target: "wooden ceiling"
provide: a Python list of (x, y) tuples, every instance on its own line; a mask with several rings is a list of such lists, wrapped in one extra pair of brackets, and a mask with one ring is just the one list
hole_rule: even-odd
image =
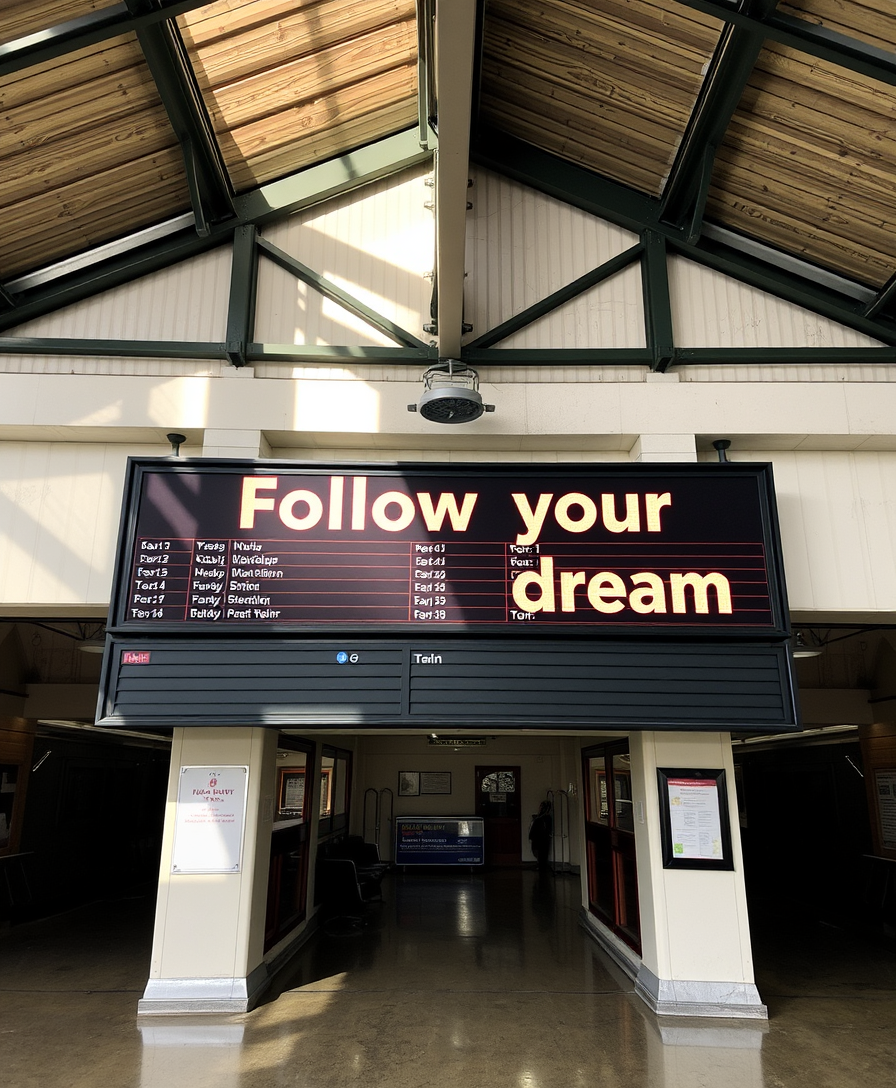
[[(889, 317), (896, 266), (896, 54), (896, 6), (867, 0), (480, 0), (471, 135), (472, 154), (501, 169), (489, 151), (495, 133), (554, 162), (579, 167), (605, 197), (607, 217), (629, 222), (633, 215), (694, 247), (723, 234), (729, 247), (774, 267), (778, 253), (809, 283), (814, 268), (872, 317)], [(451, 0), (131, 0), (4, 0), (0, 11), (0, 309), (14, 310), (33, 273), (166, 221), (192, 216), (200, 234), (236, 219), (234, 200), (267, 184), (418, 125), (418, 88), (435, 69), (426, 49), (428, 19)], [(429, 105), (433, 127), (447, 127), (439, 114), (438, 86)], [(439, 78), (451, 78), (443, 57)]]

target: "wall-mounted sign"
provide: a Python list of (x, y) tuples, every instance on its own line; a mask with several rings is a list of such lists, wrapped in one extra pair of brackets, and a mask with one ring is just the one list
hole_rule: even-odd
[(896, 851), (896, 769), (882, 769), (875, 771), (875, 785), (881, 836), (881, 844), (884, 850)]
[(451, 747), (455, 748), (476, 747), (484, 747), (487, 743), (486, 737), (449, 737), (429, 737), (428, 744), (435, 747)]
[(399, 817), (395, 819), (396, 835), (394, 859), (396, 865), (449, 865), (478, 866), (484, 864), (484, 820), (476, 817)]
[(238, 873), (240, 869), (247, 793), (248, 766), (185, 766), (180, 768), (180, 774), (171, 869), (172, 874), (203, 873)]
[(452, 775), (450, 771), (440, 771), (436, 772), (420, 772), (420, 795), (450, 795), (452, 791)]
[(682, 769), (658, 768), (663, 859), (664, 868), (713, 869), (732, 870), (733, 862), (725, 774), (721, 769)]
[[(770, 465), (728, 464), (495, 467), (448, 466), (348, 467), (134, 459), (130, 464), (113, 614), (115, 630), (305, 630), (450, 632), (669, 631), (785, 636), (787, 627)], [(416, 664), (437, 671), (442, 664), (437, 653), (421, 652)]]

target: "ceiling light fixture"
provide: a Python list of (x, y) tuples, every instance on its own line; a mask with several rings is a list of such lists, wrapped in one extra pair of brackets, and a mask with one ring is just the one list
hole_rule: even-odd
[(495, 412), (495, 405), (484, 404), (479, 391), (479, 377), (475, 370), (456, 360), (448, 359), (427, 369), (423, 375), (424, 391), (418, 403), (408, 405), (408, 412), (418, 412), (430, 422), (453, 424), (470, 422), (480, 417), (484, 412)]
[(824, 643), (810, 632), (797, 631), (792, 640), (792, 647), (791, 651), (794, 658), (809, 658), (818, 656), (822, 654), (824, 649)]

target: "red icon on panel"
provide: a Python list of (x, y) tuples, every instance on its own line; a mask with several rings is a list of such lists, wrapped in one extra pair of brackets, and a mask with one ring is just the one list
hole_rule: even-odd
[(151, 651), (122, 650), (121, 665), (148, 665), (150, 662)]

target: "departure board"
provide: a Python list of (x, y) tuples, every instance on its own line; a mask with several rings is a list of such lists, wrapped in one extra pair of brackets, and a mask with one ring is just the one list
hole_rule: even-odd
[(565, 466), (565, 471), (439, 467), (320, 467), (205, 461), (132, 462), (119, 559), (115, 624), (126, 629), (220, 628), (482, 630), (582, 628), (776, 629), (782, 618), (782, 592), (769, 479), (762, 466), (626, 466)]

